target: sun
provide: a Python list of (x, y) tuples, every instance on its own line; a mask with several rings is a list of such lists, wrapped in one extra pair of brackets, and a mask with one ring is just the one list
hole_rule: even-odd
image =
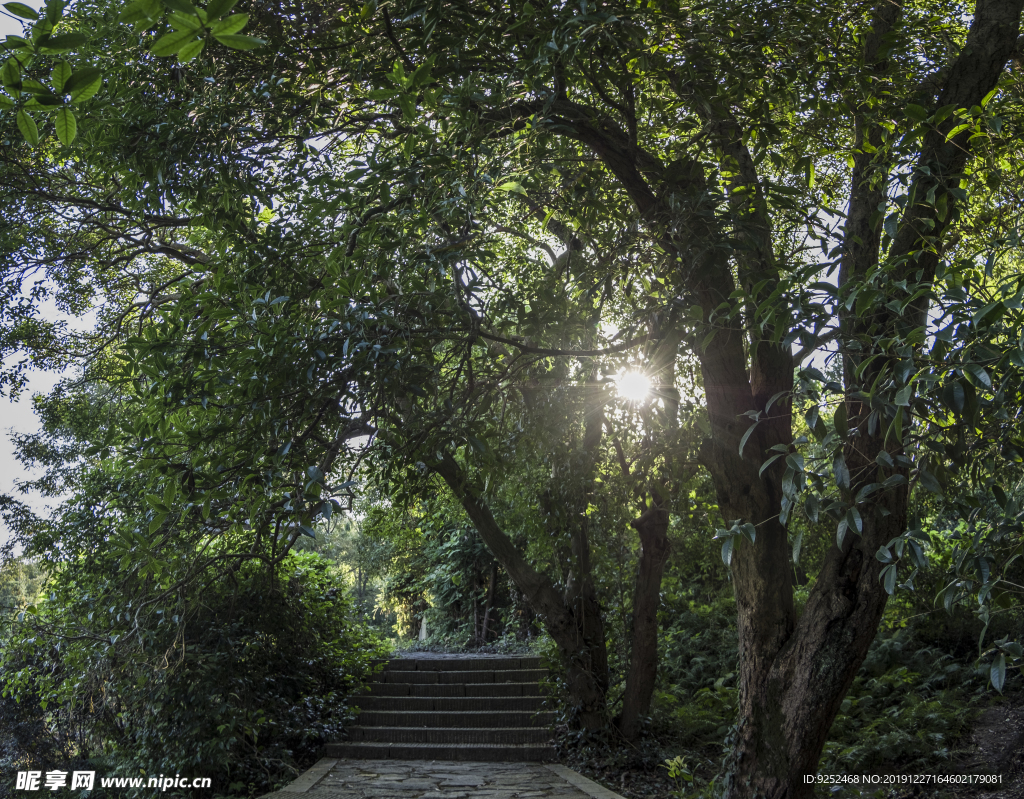
[(640, 372), (630, 371), (624, 371), (619, 373), (616, 380), (617, 395), (631, 402), (642, 402), (650, 396), (652, 387), (650, 378)]

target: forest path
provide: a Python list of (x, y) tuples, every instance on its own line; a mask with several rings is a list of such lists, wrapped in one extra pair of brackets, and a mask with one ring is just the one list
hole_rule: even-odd
[(513, 763), (330, 759), (324, 758), (291, 784), (261, 799), (623, 799), (619, 795), (562, 766), (536, 763)]

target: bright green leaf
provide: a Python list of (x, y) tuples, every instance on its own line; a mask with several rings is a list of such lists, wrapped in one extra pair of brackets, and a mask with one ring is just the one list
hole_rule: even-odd
[(249, 36), (234, 34), (226, 35), (216, 34), (215, 39), (222, 44), (232, 49), (243, 50), (253, 49), (267, 44), (265, 40)]
[(32, 117), (23, 110), (20, 110), (17, 116), (17, 125), (25, 140), (34, 146), (38, 143), (39, 139), (38, 127)]
[(69, 108), (65, 107), (58, 110), (55, 119), (55, 125), (57, 136), (60, 142), (68, 147), (74, 140), (77, 134), (77, 123), (75, 117)]
[(184, 31), (174, 31), (166, 34), (156, 41), (150, 49), (150, 52), (154, 55), (162, 57), (174, 55), (196, 37), (194, 31), (188, 30)]

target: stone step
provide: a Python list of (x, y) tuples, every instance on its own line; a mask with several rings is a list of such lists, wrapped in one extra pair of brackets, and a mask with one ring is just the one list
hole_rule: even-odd
[(335, 758), (465, 761), (497, 762), (550, 761), (556, 759), (552, 746), (533, 744), (464, 744), (351, 742), (327, 744), (323, 756)]
[(350, 742), (426, 743), (499, 744), (543, 744), (548, 742), (553, 735), (549, 729), (542, 727), (475, 728), (461, 727), (438, 728), (420, 727), (368, 727), (356, 726), (347, 729)]
[(364, 696), (413, 696), (436, 697), (495, 697), (536, 696), (539, 689), (536, 682), (509, 683), (494, 683), (416, 684), (375, 682), (370, 684), (370, 692)]
[(540, 658), (535, 656), (528, 657), (487, 657), (418, 659), (414, 658), (395, 658), (375, 662), (384, 663), (384, 670), (418, 671), (499, 671), (523, 669), (540, 669)]
[(362, 696), (352, 703), (364, 711), (379, 710), (404, 711), (533, 711), (541, 709), (544, 698), (539, 696), (499, 697), (444, 697), (400, 696)]
[(377, 681), (388, 683), (430, 684), (448, 684), (524, 682), (537, 682), (546, 676), (547, 669), (491, 670), (417, 671), (388, 669), (374, 676)]
[(499, 711), (491, 710), (469, 711), (410, 711), (366, 710), (358, 715), (359, 726), (417, 727), (526, 727), (530, 726), (547, 727), (553, 725), (555, 713), (549, 711), (532, 712), (528, 711)]

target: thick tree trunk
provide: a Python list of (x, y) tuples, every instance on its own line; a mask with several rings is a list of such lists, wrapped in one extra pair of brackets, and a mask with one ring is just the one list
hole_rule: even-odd
[(658, 653), (658, 611), (660, 604), (660, 591), (663, 573), (670, 551), (670, 545), (667, 533), (669, 521), (668, 510), (654, 505), (631, 523), (637, 530), (641, 540), (641, 553), (634, 595), (630, 662), (627, 674), (622, 709), (616, 723), (626, 740), (633, 740), (639, 732), (641, 716), (649, 712), (657, 675)]
[[(753, 547), (745, 542), (733, 555), (732, 570), (738, 608), (741, 724), (734, 751), (729, 799), (806, 799), (815, 793), (805, 777), (815, 774), (827, 734), (874, 637), (888, 597), (878, 582), (882, 567), (874, 552), (907, 529), (908, 483), (873, 494), (871, 500), (856, 504), (864, 522), (860, 536), (850, 530), (840, 546), (831, 547), (799, 621), (794, 614), (786, 532), (778, 517), (782, 499), (782, 462), (759, 474), (759, 463), (769, 446), (790, 443), (788, 412), (759, 423), (739, 457), (736, 422), (749, 409), (764, 412), (767, 393), (784, 391), (785, 353), (773, 353), (766, 341), (752, 345), (749, 383), (740, 376), (745, 359), (738, 351), (738, 335), (728, 333), (725, 342), (716, 342), (701, 355), (714, 441), (702, 454), (714, 481), (723, 518), (750, 520), (758, 533)], [(978, 0), (967, 43), (950, 69), (935, 106), (972, 107), (995, 86), (1018, 38), (1022, 0)], [(879, 234), (872, 220), (880, 200), (867, 175), (877, 164), (862, 158), (855, 173), (839, 288), (860, 280), (879, 263)], [(929, 282), (938, 259), (935, 246), (953, 213), (940, 220), (933, 204), (921, 202), (906, 209), (886, 260), (901, 265), (908, 279)], [(887, 449), (881, 420), (868, 424), (871, 408), (846, 399), (851, 434), (842, 452), (851, 478), (842, 498), (852, 505), (859, 489), (897, 474), (909, 479), (906, 469), (881, 469), (874, 458)], [(949, 187), (956, 187), (970, 150), (967, 131), (949, 138), (950, 123), (928, 134), (918, 162), (929, 167), (915, 174), (914, 196), (946, 194), (951, 208), (955, 203)], [(881, 306), (865, 318), (843, 318), (843, 335), (877, 340), (927, 323), (927, 301), (918, 301), (901, 316)], [(879, 71), (873, 50), (896, 22), (900, 3), (880, 2), (873, 34), (868, 40), (865, 54), (870, 70)], [(702, 289), (701, 305), (712, 308), (723, 292), (710, 280)], [(868, 386), (889, 354), (879, 350), (881, 356), (859, 380)], [(848, 391), (860, 390), (854, 370), (846, 369)], [(737, 143), (733, 148), (742, 170), (746, 155)], [(859, 136), (869, 138), (869, 129), (858, 120)], [(891, 441), (888, 451), (895, 456), (899, 443)]]
[[(741, 723), (733, 754), (731, 797), (787, 797), (794, 799), (814, 796), (813, 785), (804, 781), (805, 776), (815, 774), (828, 731), (870, 647), (889, 596), (878, 584), (882, 565), (874, 556), (875, 551), (906, 528), (907, 495), (905, 490), (884, 495), (872, 515), (865, 515), (862, 535), (848, 534), (841, 549), (833, 545), (802, 614), (791, 634), (777, 638), (759, 632), (756, 608), (738, 598), (756, 593), (741, 588), (737, 577), (740, 641)], [(735, 567), (733, 572), (736, 577), (743, 567)]]

